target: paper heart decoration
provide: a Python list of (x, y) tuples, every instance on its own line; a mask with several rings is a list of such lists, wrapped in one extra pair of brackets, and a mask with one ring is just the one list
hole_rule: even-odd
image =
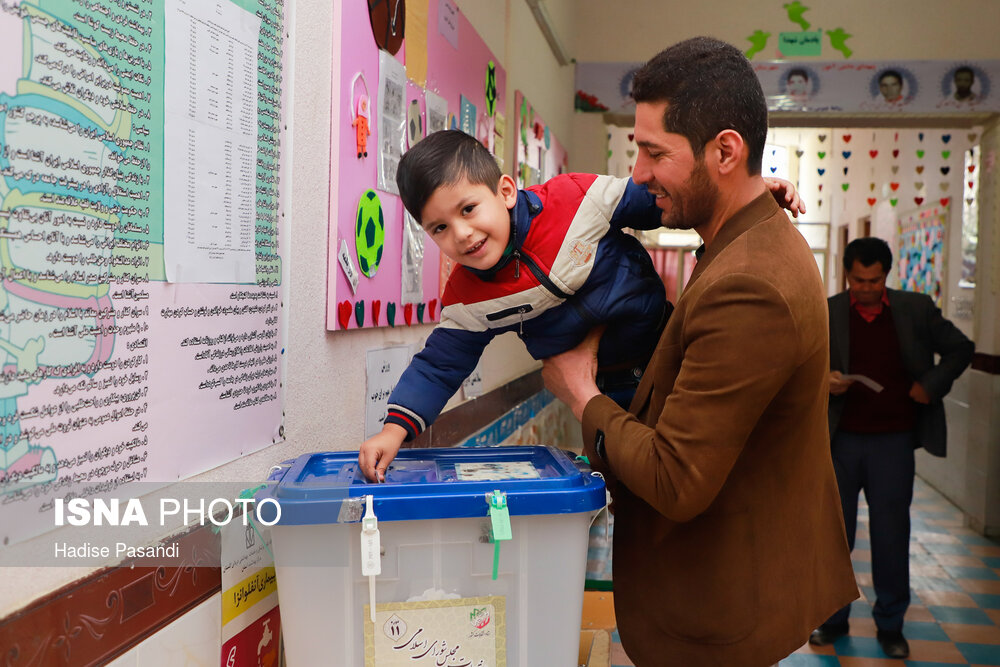
[(975, 141), (977, 139), (978, 135), (975, 133), (971, 133), (967, 135), (967, 138), (970, 143)]
[(635, 149), (627, 149), (626, 152), (627, 157), (631, 158), (635, 156), (636, 152)]
[(925, 183), (921, 182), (916, 182), (914, 185), (915, 189), (919, 191), (923, 189)]
[(776, 156), (777, 150), (778, 149), (772, 149), (771, 153), (772, 155), (772, 157)]
[(950, 134), (946, 134), (941, 136), (942, 141), (946, 144), (950, 141), (951, 137), (951, 135)]
[(395, 327), (396, 304), (393, 302), (388, 302), (386, 308), (386, 316), (387, 322), (390, 327)]
[(842, 138), (845, 143), (849, 143), (852, 137), (852, 135), (850, 134), (846, 134), (842, 136)]
[(355, 320), (359, 328), (363, 327), (364, 323), (364, 315), (365, 307), (363, 301), (359, 301), (355, 303), (354, 312), (355, 310)]
[(842, 155), (844, 159), (849, 159), (852, 153), (849, 151), (844, 151), (843, 150)]
[(940, 189), (943, 191), (948, 191), (950, 186), (950, 184), (946, 182), (943, 182), (939, 184)]
[(419, 323), (423, 323), (423, 320), (425, 308), (425, 303), (418, 303), (416, 309), (417, 315), (417, 319)]
[(819, 142), (824, 142), (826, 138), (826, 136), (825, 134), (822, 134), (818, 135), (818, 137)]
[(431, 299), (428, 304), (429, 317), (431, 321), (435, 321), (435, 314), (437, 303), (437, 299)]
[(825, 173), (825, 169), (821, 168), (817, 169), (817, 171), (820, 176), (823, 176)]
[(629, 135), (628, 133), (628, 139), (630, 142), (634, 141), (634, 133), (630, 133)]
[(873, 160), (878, 154), (878, 150), (870, 150), (869, 153), (870, 156)]
[(918, 174), (922, 174), (924, 170), (924, 166), (922, 165), (918, 165), (916, 168), (916, 173)]
[(408, 303), (403, 306), (404, 320), (406, 325), (411, 325), (413, 317), (413, 303)]
[(967, 182), (967, 184), (970, 189), (974, 187), (974, 181), (971, 181), (971, 180)]
[(970, 197), (965, 199), (966, 203), (970, 205), (973, 203), (974, 200), (975, 199)]
[(849, 188), (850, 184), (848, 183), (843, 183), (841, 187), (842, 187), (842, 190), (846, 192)]
[(874, 206), (877, 200), (876, 198), (867, 198), (867, 202), (869, 205), (870, 206)]
[(891, 205), (891, 206), (895, 207), (897, 205), (898, 201), (899, 200), (894, 198), (889, 200)]
[(950, 198), (946, 197), (945, 198), (941, 198), (939, 201), (942, 207), (943, 206), (947, 206), (950, 201)]
[(922, 197), (915, 197), (914, 200), (917, 205), (921, 205), (924, 200), (924, 198)]
[(823, 200), (822, 199), (818, 199), (817, 203), (817, 207), (821, 207), (823, 202)]
[(372, 303), (372, 325), (377, 327), (378, 325), (379, 316), (381, 311), (381, 300), (374, 300)]
[(771, 168), (770, 166), (770, 170), (773, 174), (774, 173), (777, 171), (777, 167), (776, 166), (772, 166)]
[(917, 157), (920, 158), (924, 157), (925, 153), (925, 151), (923, 150), (917, 150), (916, 153)]
[(942, 175), (947, 175), (950, 171), (950, 167), (946, 166), (940, 168), (940, 173), (941, 171)]
[(876, 186), (877, 185), (873, 182), (871, 182), (870, 185), (870, 191), (872, 191), (873, 192)]
[(975, 170), (975, 165), (969, 165), (967, 168), (967, 169), (970, 174), (974, 172)]
[(899, 150), (897, 149), (893, 149), (892, 154), (893, 158), (897, 158), (899, 154)]
[(350, 301), (343, 301), (338, 304), (338, 320), (342, 329), (348, 329), (352, 309)]
[(924, 137), (924, 133), (920, 132), (919, 134), (918, 132), (918, 139), (919, 141), (923, 141)]
[(891, 170), (893, 174), (897, 174), (899, 170), (899, 166), (897, 165), (893, 165), (891, 168)]
[(897, 182), (891, 182), (890, 185), (891, 190), (894, 191), (898, 190), (900, 184)]
[(818, 184), (818, 190), (821, 192), (823, 188), (823, 184)]
[(821, 159), (825, 158), (827, 152), (821, 151), (817, 153), (819, 159)]
[(941, 152), (942, 158), (947, 159), (951, 156), (951, 151), (946, 150)]
[(898, 137), (899, 135), (897, 131), (894, 135), (894, 141), (897, 142), (898, 142)]
[(804, 155), (804, 151), (800, 149), (798, 149), (795, 151), (796, 157), (800, 158)]
[(610, 159), (613, 155), (613, 150), (609, 149), (608, 149), (607, 153), (607, 157)]
[(843, 170), (844, 175), (846, 176), (848, 173), (849, 169), (848, 167), (844, 167)]

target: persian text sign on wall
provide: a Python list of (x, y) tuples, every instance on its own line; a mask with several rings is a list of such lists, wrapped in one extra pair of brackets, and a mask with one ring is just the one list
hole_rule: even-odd
[[(991, 90), (993, 82), (1000, 80), (1000, 60), (968, 61), (881, 61), (859, 62), (785, 61), (753, 62), (771, 111), (929, 113), (991, 112), (1000, 110), (1000, 95)], [(618, 113), (633, 113), (634, 105), (631, 95), (631, 80), (642, 63), (579, 63), (576, 67), (576, 109), (583, 111), (608, 111)], [(799, 53), (806, 54), (810, 45), (800, 38)]]

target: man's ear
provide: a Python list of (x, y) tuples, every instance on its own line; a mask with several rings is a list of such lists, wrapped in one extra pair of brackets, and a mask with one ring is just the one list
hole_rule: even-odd
[(517, 187), (515, 182), (511, 176), (503, 174), (498, 183), (497, 190), (497, 194), (501, 196), (507, 209), (510, 210), (514, 208), (517, 200)]
[(716, 152), (718, 159), (718, 168), (720, 175), (726, 175), (734, 172), (737, 168), (746, 169), (748, 147), (742, 136), (736, 130), (727, 129), (720, 132), (710, 143)]

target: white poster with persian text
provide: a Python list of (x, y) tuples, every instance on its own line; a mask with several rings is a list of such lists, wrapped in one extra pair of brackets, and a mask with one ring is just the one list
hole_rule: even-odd
[[(8, 545), (53, 528), (51, 509), (56, 498), (126, 495), (130, 484), (141, 481), (167, 485), (281, 440), (283, 327), (278, 214), (283, 6), (280, 0), (149, 0), (133, 3), (97, 3), (39, 0), (35, 2), (0, 2), (0, 352), (0, 545)], [(202, 275), (186, 259), (179, 261), (182, 283), (169, 283), (164, 258), (168, 236), (191, 232), (188, 202), (238, 223), (233, 238), (244, 247)], [(192, 147), (167, 135), (167, 114), (190, 105), (218, 103), (216, 121), (191, 125), (198, 159), (184, 153)], [(207, 85), (216, 73), (216, 91), (168, 86), (165, 73), (178, 68), (199, 70), (179, 73), (188, 84)], [(231, 162), (215, 164), (218, 143), (233, 140)], [(211, 188), (220, 188), (224, 195), (206, 203)], [(188, 40), (188, 48), (167, 48), (176, 40)], [(229, 281), (217, 284), (189, 283), (197, 279)], [(172, 181), (178, 174), (196, 184)], [(198, 119), (211, 113), (197, 106)]]
[(164, 251), (167, 280), (171, 282), (206, 283), (253, 283), (256, 274), (254, 238), (257, 143), (257, 105), (256, 76), (261, 19), (226, 0), (167, 0), (165, 18), (166, 58), (171, 65), (165, 69), (164, 150), (164, 217), (174, 222), (165, 228)]

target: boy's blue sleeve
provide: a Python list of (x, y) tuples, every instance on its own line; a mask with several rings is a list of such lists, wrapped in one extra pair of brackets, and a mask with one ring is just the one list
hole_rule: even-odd
[(397, 424), (407, 431), (406, 440), (411, 440), (428, 427), (436, 418), (447, 402), (476, 367), (484, 349), (496, 332), (489, 330), (478, 332), (439, 326), (432, 331), (423, 350), (414, 356), (389, 398), (385, 423)]
[(612, 227), (619, 229), (626, 227), (645, 230), (654, 229), (662, 226), (661, 211), (655, 206), (655, 197), (649, 192), (645, 186), (639, 185), (629, 178), (623, 195), (610, 220)]

